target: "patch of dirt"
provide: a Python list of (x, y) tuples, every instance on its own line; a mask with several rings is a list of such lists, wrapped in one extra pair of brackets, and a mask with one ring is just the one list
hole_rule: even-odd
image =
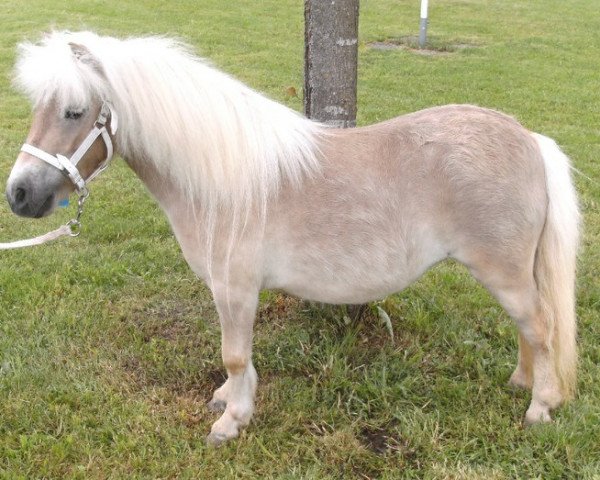
[(403, 438), (393, 427), (393, 425), (387, 425), (383, 427), (365, 426), (358, 433), (358, 438), (362, 445), (372, 452), (378, 455), (385, 455), (394, 452), (399, 453), (407, 464), (414, 468), (420, 468), (419, 456), (416, 448), (412, 447), (409, 439)]
[(446, 56), (456, 52), (474, 48), (478, 45), (465, 41), (458, 41), (452, 42), (446, 41), (434, 36), (430, 36), (424, 48), (419, 48), (419, 40), (417, 36), (403, 36), (401, 37), (395, 37), (369, 43), (369, 47), (375, 50), (381, 50), (385, 51), (394, 50), (405, 50), (419, 55), (428, 56)]
[[(389, 468), (385, 465), (392, 464), (399, 469), (408, 467), (414, 470), (422, 469), (419, 452), (411, 444), (410, 440), (402, 437), (392, 423), (381, 427), (365, 425), (355, 434), (346, 429), (338, 430), (334, 425), (324, 422), (312, 422), (303, 426), (309, 434), (319, 438), (325, 448), (323, 454), (326, 458), (327, 462), (333, 466), (333, 471), (342, 478), (351, 478), (372, 479), (381, 478), (383, 470)], [(350, 460), (344, 453), (351, 448), (355, 453)], [(373, 460), (373, 454), (377, 456), (380, 460)], [(365, 449), (356, 448), (360, 446)]]
[(177, 396), (188, 396), (208, 400), (213, 391), (224, 381), (224, 375), (220, 373), (219, 332), (216, 326), (209, 325), (198, 319), (203, 307), (191, 299), (161, 297), (151, 299), (127, 312), (122, 319), (128, 343), (133, 344), (121, 355), (121, 367), (129, 379), (129, 387), (138, 390), (163, 389)]
[(360, 432), (360, 437), (361, 443), (374, 453), (381, 455), (392, 449), (389, 443), (390, 435), (384, 429), (373, 427), (363, 427)]
[(258, 309), (256, 323), (262, 323), (264, 322), (281, 327), (286, 323), (280, 321), (288, 318), (292, 315), (295, 315), (302, 307), (303, 301), (294, 297), (281, 293), (269, 294), (269, 297), (261, 302)]

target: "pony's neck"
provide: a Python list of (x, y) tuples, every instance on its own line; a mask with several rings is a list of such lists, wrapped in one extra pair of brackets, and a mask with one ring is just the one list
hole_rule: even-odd
[(178, 208), (185, 203), (184, 195), (180, 189), (175, 185), (174, 181), (162, 172), (159, 169), (153, 162), (146, 161), (142, 158), (124, 157), (126, 163), (143, 183), (164, 211), (170, 216), (169, 211)]
[(183, 191), (188, 198), (200, 199), (207, 209), (221, 205), (240, 210), (244, 205), (259, 203), (264, 209), (267, 199), (275, 195), (284, 182), (299, 186), (305, 178), (319, 171), (318, 150), (315, 143), (321, 128), (284, 106), (266, 98), (225, 74), (206, 65), (174, 44), (157, 39), (150, 39), (153, 49), (151, 53), (146, 45), (139, 42), (127, 43), (117, 59), (106, 58), (107, 79), (113, 89), (115, 106), (120, 114), (121, 126), (118, 134), (122, 155), (144, 161), (142, 166), (129, 162), (148, 185), (152, 180), (145, 172), (152, 164), (161, 179), (171, 178), (175, 188)]

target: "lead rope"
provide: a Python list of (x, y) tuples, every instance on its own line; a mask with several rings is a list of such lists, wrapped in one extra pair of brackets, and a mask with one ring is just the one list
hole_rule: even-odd
[(42, 235), (33, 238), (5, 243), (0, 243), (0, 250), (16, 249), (39, 245), (53, 241), (64, 236), (77, 237), (81, 231), (81, 218), (84, 210), (83, 209), (84, 204), (89, 195), (88, 189), (84, 187), (78, 198), (78, 206), (76, 215), (65, 224), (54, 230)]

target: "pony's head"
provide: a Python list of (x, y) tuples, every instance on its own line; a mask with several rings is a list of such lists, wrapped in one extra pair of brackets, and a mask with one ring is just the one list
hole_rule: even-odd
[(50, 214), (61, 200), (67, 198), (73, 190), (85, 190), (85, 183), (112, 155), (112, 133), (108, 127), (116, 127), (115, 118), (108, 106), (103, 69), (86, 46), (71, 40), (68, 33), (54, 33), (38, 45), (26, 44), (21, 45), (15, 80), (16, 85), (30, 97), (33, 107), (33, 119), (30, 131), (9, 177), (6, 192), (7, 199), (14, 213), (28, 217), (40, 217)]

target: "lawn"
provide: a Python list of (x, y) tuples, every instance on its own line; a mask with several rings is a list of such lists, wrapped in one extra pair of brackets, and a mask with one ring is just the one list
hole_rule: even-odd
[[(429, 34), (433, 51), (425, 55), (402, 46), (418, 29), (418, 1), (363, 0), (360, 13), (359, 78), (359, 124), (363, 125), (433, 105), (462, 102), (497, 108), (517, 117), (527, 128), (553, 137), (573, 159), (586, 227), (579, 261), (578, 296), (581, 366), (577, 398), (555, 413), (555, 423), (526, 429), (520, 424), (531, 395), (505, 386), (516, 361), (516, 333), (512, 322), (493, 299), (457, 264), (441, 264), (410, 288), (375, 305), (362, 318), (354, 319), (343, 309), (313, 305), (279, 294), (263, 292), (256, 326), (255, 363), (260, 379), (255, 420), (239, 439), (215, 450), (203, 440), (216, 416), (205, 405), (223, 379), (218, 321), (208, 290), (187, 268), (165, 218), (137, 179), (119, 159), (91, 188), (82, 236), (33, 249), (0, 253), (0, 479), (238, 478), (327, 479), (350, 478), (502, 479), (507, 478), (600, 479), (600, 162), (600, 16), (590, 0), (449, 0), (431, 3)], [(303, 60), (303, 3), (299, 0), (92, 1), (3, 0), (0, 16), (0, 183), (4, 184), (30, 123), (30, 105), (10, 87), (17, 43), (52, 29), (90, 29), (113, 35), (163, 34), (181, 37), (212, 63), (290, 107), (301, 111), (301, 99), (286, 94), (291, 86), (301, 93)], [(42, 221), (15, 218), (3, 200), (0, 204), (0, 242), (43, 233), (68, 219), (74, 206)], [(395, 342), (377, 314), (377, 305), (391, 316)]]

